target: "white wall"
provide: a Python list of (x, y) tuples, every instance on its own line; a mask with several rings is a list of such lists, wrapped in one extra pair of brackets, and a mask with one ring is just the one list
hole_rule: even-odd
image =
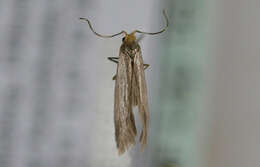
[(215, 70), (214, 75), (210, 77), (213, 84), (211, 88), (211, 96), (208, 110), (211, 118), (208, 122), (209, 126), (209, 150), (208, 148), (209, 167), (254, 167), (259, 166), (260, 148), (260, 135), (259, 131), (260, 125), (260, 105), (259, 101), (260, 97), (260, 79), (259, 75), (260, 69), (260, 49), (259, 45), (260, 41), (260, 26), (259, 11), (260, 1), (254, 0), (245, 1), (241, 0), (221, 0), (215, 2), (213, 8), (215, 8), (216, 18), (210, 21), (213, 28), (213, 43), (211, 53), (214, 57)]

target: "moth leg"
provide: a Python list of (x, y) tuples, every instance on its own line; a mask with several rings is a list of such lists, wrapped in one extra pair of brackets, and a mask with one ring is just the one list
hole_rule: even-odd
[(116, 75), (114, 75), (112, 79), (113, 80), (117, 79), (116, 78)]
[[(108, 57), (108, 61), (109, 60), (117, 64), (118, 62), (118, 57)], [(144, 69), (146, 69), (151, 65), (148, 64), (144, 64)]]
[[(118, 62), (118, 57), (108, 57), (108, 61), (109, 60), (117, 64)], [(144, 64), (144, 70), (148, 68), (150, 65), (148, 64)], [(116, 75), (114, 75), (112, 79), (113, 80), (117, 79), (116, 78)]]
[[(117, 64), (118, 64), (118, 57), (108, 57), (108, 61), (109, 60)], [(117, 79), (116, 78), (116, 75), (114, 75), (112, 79), (113, 80)]]
[(118, 63), (118, 57), (108, 57), (108, 61), (109, 60), (115, 63)]
[[(150, 65), (148, 64), (144, 64), (144, 70), (148, 68)], [(116, 75), (114, 75), (112, 79), (113, 80), (117, 79), (116, 78)], [(111, 59), (111, 61), (112, 61), (112, 60)]]
[(143, 64), (144, 66), (144, 70), (148, 68), (150, 65), (148, 64)]

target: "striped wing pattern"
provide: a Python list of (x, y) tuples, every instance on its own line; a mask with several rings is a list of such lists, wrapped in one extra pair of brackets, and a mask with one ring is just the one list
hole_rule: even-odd
[(119, 156), (123, 153), (133, 144), (135, 144), (135, 138), (137, 133), (135, 123), (134, 116), (132, 111), (133, 107), (138, 106), (139, 114), (143, 124), (142, 132), (140, 137), (140, 141), (142, 145), (142, 150), (144, 150), (146, 144), (149, 115), (148, 112), (147, 91), (144, 70), (143, 61), (140, 50), (134, 54), (133, 58), (127, 54), (120, 52), (118, 60), (117, 72), (115, 80), (115, 92), (114, 113), (115, 131), (115, 135)]

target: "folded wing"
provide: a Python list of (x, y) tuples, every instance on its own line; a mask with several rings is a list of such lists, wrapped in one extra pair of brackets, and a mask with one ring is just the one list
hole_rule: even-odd
[(133, 71), (134, 79), (132, 80), (134, 89), (133, 90), (133, 101), (134, 101), (133, 105), (137, 104), (139, 112), (143, 125), (143, 127), (142, 132), (140, 137), (140, 141), (142, 145), (142, 149), (143, 151), (146, 145), (147, 139), (148, 124), (149, 118), (148, 107), (147, 90), (145, 78), (144, 68), (143, 61), (141, 53), (141, 50), (139, 50), (134, 57), (133, 64)]
[(133, 71), (132, 67), (131, 58), (123, 53), (121, 51), (118, 60), (117, 72), (115, 80), (115, 91), (114, 112), (115, 134), (116, 142), (118, 150), (119, 155), (123, 153), (133, 144), (135, 144), (136, 130), (136, 128), (134, 118), (132, 111), (132, 99), (131, 92), (132, 86), (132, 79)]

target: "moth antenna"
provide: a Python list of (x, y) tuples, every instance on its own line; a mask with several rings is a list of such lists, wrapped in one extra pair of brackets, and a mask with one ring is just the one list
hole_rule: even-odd
[(169, 24), (168, 18), (166, 14), (165, 10), (163, 10), (163, 14), (165, 18), (166, 22), (166, 26), (161, 30), (157, 32), (144, 32), (139, 30), (135, 30), (136, 33), (140, 33), (150, 35), (154, 35), (159, 34), (163, 32), (168, 28), (168, 24)]
[(93, 28), (90, 21), (88, 19), (84, 18), (80, 18), (78, 19), (87, 21), (90, 28), (93, 33), (98, 36), (104, 38), (111, 38), (124, 33), (125, 34), (127, 33), (124, 31), (122, 31), (118, 33), (111, 35), (102, 35), (96, 32)]

